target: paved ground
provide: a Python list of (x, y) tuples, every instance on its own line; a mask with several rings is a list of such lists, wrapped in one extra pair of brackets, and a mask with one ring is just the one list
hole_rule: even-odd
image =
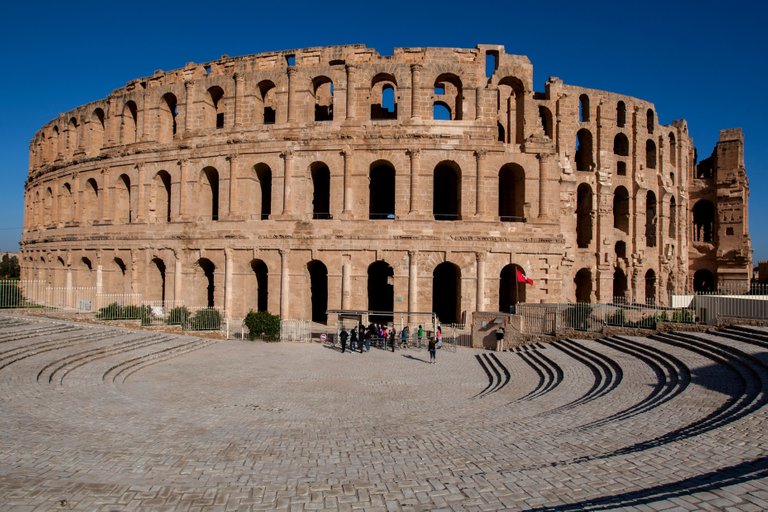
[(2, 314), (0, 322), (0, 510), (363, 510), (768, 510), (768, 437), (764, 422), (768, 397), (768, 333), (752, 330), (659, 339), (633, 338), (562, 342), (499, 354), (459, 349), (456, 353), (438, 352), (437, 364), (427, 364), (426, 350), (348, 354), (316, 344), (269, 344), (212, 340)]

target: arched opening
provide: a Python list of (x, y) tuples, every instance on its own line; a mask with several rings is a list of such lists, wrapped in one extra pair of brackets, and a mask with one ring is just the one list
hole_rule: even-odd
[(627, 174), (626, 169), (626, 162), (622, 161), (617, 161), (617, 175), (621, 176), (625, 176)]
[(121, 117), (120, 136), (120, 141), (124, 144), (131, 144), (137, 142), (137, 115), (138, 109), (134, 101), (127, 101), (124, 106)]
[(499, 206), (499, 217), (502, 222), (524, 222), (525, 184), (525, 174), (523, 169), (520, 165), (510, 163), (505, 165), (500, 169), (499, 176), (498, 188)]
[(433, 120), (452, 120), (452, 114), (449, 106), (444, 102), (440, 101), (436, 101), (433, 105)]
[(591, 171), (594, 164), (593, 156), (592, 135), (590, 131), (586, 129), (580, 129), (577, 133), (576, 150), (575, 155), (576, 167), (577, 171)]
[(626, 302), (627, 288), (627, 279), (626, 275), (622, 269), (616, 268), (614, 272), (613, 281), (613, 301), (616, 303), (621, 303)]
[(669, 237), (674, 240), (676, 237), (677, 209), (675, 197), (673, 195), (670, 199), (669, 224)]
[(646, 209), (645, 229), (646, 247), (656, 247), (657, 243), (657, 203), (655, 193), (652, 191), (648, 191), (646, 195)]
[(508, 264), (501, 269), (499, 280), (499, 311), (506, 313), (512, 312), (512, 308), (517, 304), (526, 302), (526, 283), (519, 283), (517, 279), (517, 270), (523, 271), (521, 266), (514, 264)]
[(514, 77), (504, 77), (499, 81), (498, 88), (498, 119), (506, 129), (507, 139), (503, 142), (519, 144), (523, 142), (524, 136), (524, 105), (525, 91), (524, 86), (520, 80)]
[(715, 223), (716, 213), (715, 206), (710, 200), (700, 200), (693, 206), (693, 238), (695, 242), (714, 243)]
[(268, 80), (266, 80), (259, 83), (257, 87), (260, 97), (262, 108), (262, 118), (263, 124), (274, 124), (276, 121), (276, 88), (274, 83)]
[(656, 275), (654, 269), (649, 269), (645, 275), (645, 299), (647, 305), (655, 305), (657, 300), (656, 293)]
[[(76, 278), (76, 286), (81, 287), (95, 287), (96, 283), (95, 277), (91, 260), (87, 257), (82, 257), (80, 261), (79, 272), (80, 276)], [(44, 268), (45, 260), (41, 258), (41, 270), (40, 268), (41, 275), (40, 279), (44, 279)]]
[(575, 296), (576, 302), (587, 303), (591, 303), (592, 291), (592, 274), (590, 268), (581, 268), (576, 274), (574, 279), (575, 287)]
[(394, 219), (395, 215), (395, 188), (396, 184), (395, 175), (395, 170), (389, 162), (385, 161), (378, 161), (371, 164), (369, 172), (369, 219)]
[(648, 109), (646, 114), (647, 128), (648, 133), (651, 134), (654, 132), (655, 123), (655, 119), (654, 112), (652, 109)]
[(504, 127), (499, 121), (497, 124), (497, 138), (499, 142), (506, 142), (506, 136)]
[(330, 208), (330, 171), (327, 165), (321, 162), (315, 162), (310, 167), (311, 177), (313, 189), (312, 203), (313, 209), (313, 219), (331, 219)]
[(49, 159), (50, 163), (59, 158), (60, 154), (59, 145), (59, 135), (60, 135), (58, 126), (54, 126), (50, 132), (50, 136), (48, 140), (48, 145)]
[(127, 266), (121, 258), (115, 257), (113, 260), (112, 265), (108, 272), (111, 275), (106, 278), (107, 284), (105, 287), (110, 292), (125, 294), (130, 293), (130, 281), (127, 275)]
[(157, 257), (152, 259), (150, 266), (151, 270), (148, 274), (148, 288), (147, 286), (149, 300), (158, 300), (164, 303), (166, 299), (166, 266), (163, 260)]
[(312, 321), (325, 324), (327, 320), (328, 280), (328, 273), (325, 264), (317, 260), (312, 260), (307, 264), (310, 280), (310, 293)]
[(462, 83), (458, 76), (448, 73), (438, 75), (434, 83), (435, 92), (433, 104), (435, 107), (439, 103), (445, 106), (450, 116), (448, 119), (457, 120), (461, 120), (463, 115), (462, 107), (463, 99), (463, 92)]
[(161, 170), (153, 178), (151, 199), (153, 207), (153, 217), (156, 222), (163, 222), (167, 223), (171, 222), (171, 178), (168, 172)]
[(624, 186), (619, 186), (614, 190), (613, 205), (613, 220), (614, 228), (618, 229), (627, 234), (629, 234), (629, 219), (630, 215), (629, 200), (629, 195), (627, 190)]
[(225, 122), (224, 102), (222, 100), (224, 96), (224, 90), (218, 86), (213, 86), (208, 89), (208, 95), (205, 107), (206, 113), (206, 125), (218, 129), (224, 128)]
[(370, 95), (370, 112), (371, 120), (392, 120), (397, 119), (397, 101), (396, 92), (397, 84), (394, 76), (388, 74), (382, 73), (377, 75), (372, 79)]
[(444, 324), (459, 323), (460, 319), (461, 287), (461, 271), (459, 267), (449, 262), (445, 262), (438, 265), (433, 272), (432, 303), (432, 311), (436, 314), (439, 321)]
[(65, 223), (73, 221), (74, 203), (74, 198), (71, 185), (65, 182), (61, 190), (59, 202), (59, 221)]
[(672, 166), (675, 166), (677, 162), (677, 148), (676, 139), (673, 133), (669, 134), (670, 157), (670, 162)]
[(91, 154), (98, 154), (103, 146), (105, 129), (105, 116), (104, 111), (100, 108), (96, 108), (91, 115), (90, 123), (88, 123), (89, 135), (89, 150)]
[(70, 158), (76, 153), (78, 149), (79, 139), (79, 124), (76, 118), (72, 117), (69, 122), (67, 133), (67, 154)]
[(256, 285), (256, 311), (268, 311), (268, 268), (264, 261), (259, 259), (251, 260), (251, 268), (255, 277)]
[(626, 242), (622, 240), (620, 240), (615, 242), (615, 254), (617, 258), (626, 259), (627, 257), (626, 246)]
[(201, 258), (196, 263), (200, 269), (204, 277), (205, 295), (206, 307), (211, 308), (215, 307), (215, 265), (208, 258)]
[(177, 106), (177, 99), (175, 95), (171, 93), (167, 93), (162, 96), (160, 104), (159, 114), (158, 139), (161, 142), (171, 142), (177, 131), (177, 117), (178, 113)]
[(646, 167), (650, 169), (655, 169), (657, 164), (656, 165), (657, 160), (656, 153), (656, 145), (654, 141), (649, 138), (646, 142)]
[(586, 94), (582, 94), (579, 98), (579, 121), (583, 123), (584, 122), (588, 122), (590, 119), (590, 103), (589, 98)]
[(455, 162), (449, 161), (445, 161), (438, 164), (434, 170), (433, 183), (433, 215), (435, 220), (440, 221), (453, 221), (460, 220), (461, 216), (461, 170)]
[(716, 283), (714, 274), (710, 271), (706, 269), (700, 269), (695, 272), (693, 278), (693, 288), (695, 293), (710, 293), (715, 291), (716, 287), (715, 288)]
[[(394, 309), (394, 270), (386, 261), (377, 261), (369, 265), (367, 282), (368, 308), (371, 311), (384, 312), (392, 312)], [(386, 323), (392, 321), (394, 315), (388, 314), (383, 315), (371, 315), (370, 321), (378, 323)]]
[(255, 173), (259, 184), (260, 202), (260, 217), (263, 221), (269, 219), (271, 212), (272, 184), (272, 175), (271, 168), (262, 162), (254, 167)]
[(115, 189), (115, 200), (114, 205), (116, 222), (124, 224), (132, 223), (131, 200), (131, 186), (130, 179), (127, 174), (123, 174), (118, 177)]
[(53, 211), (53, 192), (51, 188), (47, 187), (45, 195), (44, 206), (44, 224), (51, 224), (55, 222)]
[(99, 204), (99, 188), (95, 178), (90, 178), (86, 181), (83, 205), (83, 216), (86, 221), (94, 221), (98, 220)]
[(217, 170), (212, 167), (205, 167), (202, 171), (201, 178), (199, 202), (202, 212), (202, 217), (216, 222), (219, 218), (219, 175)]
[(613, 151), (615, 155), (620, 156), (629, 156), (629, 143), (628, 139), (626, 135), (622, 133), (618, 133), (614, 138), (614, 147)]
[(593, 238), (593, 196), (591, 186), (585, 183), (581, 183), (577, 190), (577, 206), (576, 210), (577, 230), (577, 248), (588, 248)]
[(333, 83), (330, 78), (324, 76), (320, 76), (313, 79), (313, 93), (315, 101), (315, 121), (329, 121), (333, 120), (334, 91)]
[(551, 111), (547, 107), (543, 106), (539, 106), (538, 110), (539, 112), (539, 118), (542, 126), (543, 132), (545, 136), (551, 139), (553, 138), (553, 120)]
[(625, 127), (626, 121), (626, 104), (622, 101), (617, 102), (616, 115), (616, 119), (617, 127)]

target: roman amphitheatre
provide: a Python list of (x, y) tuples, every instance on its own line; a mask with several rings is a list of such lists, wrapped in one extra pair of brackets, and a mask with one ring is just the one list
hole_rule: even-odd
[[(388, 57), (362, 45), (298, 49), (234, 57), (137, 78), (107, 96), (57, 116), (39, 130), (31, 141), (21, 253), (22, 277), (64, 291), (52, 306), (76, 308), (92, 302), (79, 300), (77, 290), (92, 289), (99, 296), (124, 296), (120, 301), (218, 308), (228, 319), (241, 319), (250, 309), (268, 311), (283, 318), (328, 322), (328, 311), (351, 310), (434, 312), (442, 323), (468, 323), (475, 312), (506, 312), (516, 303), (614, 302), (669, 304), (670, 295), (748, 285), (752, 266), (747, 220), (748, 185), (743, 162), (744, 139), (739, 129), (725, 129), (710, 156), (699, 159), (683, 119), (664, 125), (651, 101), (548, 79), (542, 92), (533, 88), (533, 66), (527, 57), (508, 54), (500, 45), (479, 45), (475, 48), (398, 48)], [(535, 286), (516, 286), (516, 270), (534, 279)]]

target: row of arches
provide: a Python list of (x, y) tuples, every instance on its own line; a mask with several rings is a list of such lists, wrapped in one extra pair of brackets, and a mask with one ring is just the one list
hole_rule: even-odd
[[(52, 184), (27, 195), (27, 220), (31, 228), (56, 224), (65, 224), (79, 220), (91, 222), (107, 218), (119, 224), (129, 224), (137, 221), (140, 213), (148, 223), (168, 223), (173, 221), (178, 207), (174, 205), (174, 198), (180, 194), (178, 178), (174, 179), (169, 171), (159, 169), (149, 180), (140, 204), (137, 198), (138, 183), (127, 173), (121, 173), (111, 183), (99, 176), (87, 178), (83, 183), (65, 181), (58, 186)], [(435, 167), (432, 177), (433, 218), (439, 221), (454, 221), (462, 218), (462, 170), (454, 161), (443, 161)], [(369, 165), (368, 180), (368, 218), (372, 220), (394, 219), (396, 214), (397, 188), (397, 172), (393, 164), (386, 160), (376, 160)], [(500, 168), (497, 175), (498, 217), (501, 222), (524, 222), (525, 186), (525, 171), (519, 164), (507, 163)], [(273, 172), (269, 165), (262, 162), (251, 167), (250, 171), (240, 178), (250, 182), (243, 189), (246, 196), (241, 204), (249, 205), (256, 218), (269, 219), (273, 213)], [(219, 170), (211, 165), (201, 168), (194, 184), (194, 205), (198, 217), (214, 221), (221, 218), (220, 200), (222, 180)], [(307, 177), (310, 183), (309, 197), (312, 219), (331, 219), (331, 170), (325, 162), (317, 161), (309, 165)], [(109, 187), (109, 201), (102, 197)]]
[[(576, 133), (575, 154), (576, 170), (581, 171), (594, 171), (595, 165), (592, 132), (586, 128), (582, 128)], [(616, 174), (621, 175), (626, 175), (627, 162), (625, 158), (630, 156), (630, 147), (628, 137), (623, 133), (617, 133), (614, 138), (613, 153), (616, 158)], [(645, 167), (649, 169), (656, 169), (658, 164), (657, 151), (657, 143), (652, 139), (647, 139), (645, 146)], [(676, 140), (673, 134), (669, 133), (670, 159), (672, 165), (676, 165)], [(664, 138), (659, 137), (659, 146), (663, 145)]]
[[(592, 114), (590, 108), (590, 99), (588, 94), (581, 94), (579, 97), (579, 106), (578, 115), (580, 123), (586, 123), (591, 121)], [(616, 103), (615, 112), (616, 126), (622, 128), (626, 126), (627, 122), (627, 107), (625, 101), (621, 100)], [(656, 123), (656, 115), (652, 108), (648, 108), (645, 112), (645, 128), (648, 134), (653, 134)]]

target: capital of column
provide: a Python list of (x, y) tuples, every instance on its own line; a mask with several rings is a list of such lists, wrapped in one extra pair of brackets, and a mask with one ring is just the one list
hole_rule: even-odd
[(286, 150), (279, 153), (279, 157), (285, 159), (290, 159), (293, 155), (293, 150), (289, 150), (291, 149), (287, 150)]
[(423, 66), (422, 64), (414, 63), (416, 64), (411, 64), (410, 68), (413, 74), (414, 73), (415, 74), (420, 73), (423, 68)]
[(289, 76), (289, 77), (293, 75), (297, 72), (297, 68), (294, 66), (288, 66), (287, 69), (287, 73)]
[(244, 77), (242, 73), (238, 72), (235, 72), (233, 75), (233, 79), (237, 82), (242, 82), (244, 81)]
[(474, 154), (477, 160), (483, 160), (487, 155), (488, 151), (486, 150), (476, 150), (475, 149)]
[(476, 252), (475, 255), (477, 263), (484, 263), (487, 259), (487, 253), (485, 252)]
[(421, 149), (406, 149), (406, 154), (410, 156), (412, 158), (418, 158), (420, 155), (422, 151)]
[(346, 63), (345, 68), (348, 74), (352, 74), (353, 72), (357, 70), (358, 66), (353, 64), (347, 64)]
[(189, 79), (190, 80), (185, 80), (184, 83), (185, 88), (188, 89), (192, 88), (195, 86), (196, 82), (195, 80)]
[(236, 163), (236, 162), (239, 157), (238, 155), (229, 155), (225, 157), (226, 160), (233, 164)]

